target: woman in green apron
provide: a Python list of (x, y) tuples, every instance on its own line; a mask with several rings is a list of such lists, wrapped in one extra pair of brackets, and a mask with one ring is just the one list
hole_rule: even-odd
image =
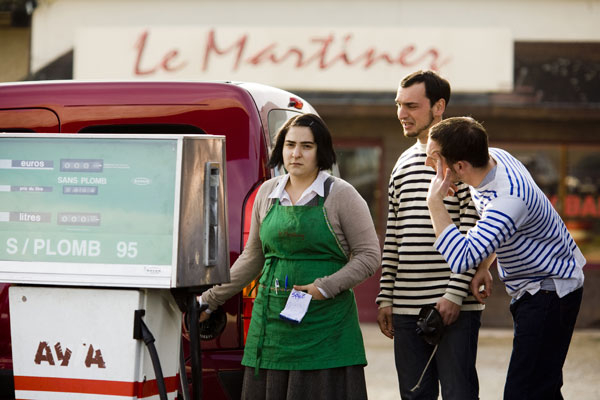
[[(288, 174), (266, 181), (258, 191), (254, 205), (249, 238), (246, 247), (231, 269), (231, 283), (212, 288), (198, 299), (212, 311), (260, 275), (256, 297), (242, 362), (246, 368), (241, 398), (250, 400), (269, 399), (311, 399), (367, 399), (364, 375), (366, 360), (355, 300), (352, 288), (376, 272), (380, 265), (380, 247), (366, 202), (350, 184), (325, 172), (336, 162), (330, 133), (323, 121), (316, 115), (304, 114), (291, 118), (280, 130), (268, 165), (274, 168), (284, 166)], [(280, 315), (288, 303), (305, 296), (297, 291), (308, 293), (311, 299), (305, 314)], [(201, 320), (209, 317), (203, 312)]]

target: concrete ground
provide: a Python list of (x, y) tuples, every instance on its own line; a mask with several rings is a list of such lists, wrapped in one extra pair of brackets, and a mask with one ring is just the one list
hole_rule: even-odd
[[(564, 383), (562, 394), (565, 399), (590, 400), (600, 399), (600, 330), (576, 330), (570, 348), (564, 368)], [(480, 334), (478, 352), (477, 366), (480, 384), (480, 400), (501, 400), (505, 378), (512, 346), (512, 329), (481, 329)], [(365, 370), (369, 399), (374, 400), (399, 400), (399, 396), (393, 354), (393, 342), (381, 334), (377, 325), (372, 323), (363, 323), (361, 326), (364, 337), (368, 362), (369, 364)]]

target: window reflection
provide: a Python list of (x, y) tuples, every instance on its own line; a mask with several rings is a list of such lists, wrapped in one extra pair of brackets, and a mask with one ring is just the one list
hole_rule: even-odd
[(538, 185), (550, 199), (552, 203), (559, 211), (568, 228), (587, 260), (588, 264), (600, 265), (600, 146), (593, 146), (559, 145), (537, 146), (518, 144), (502, 144), (498, 146), (507, 150), (524, 164)]
[(276, 140), (276, 136), (280, 128), (291, 118), (301, 113), (293, 111), (278, 109), (274, 109), (269, 112), (268, 117), (268, 125), (270, 144), (271, 149), (274, 145)]
[(547, 196), (551, 198), (559, 194), (559, 176), (560, 150), (557, 146), (544, 148), (522, 145), (501, 145), (500, 147), (506, 150), (522, 162), (528, 170), (537, 184)]
[(569, 229), (585, 256), (589, 264), (600, 264), (600, 148), (586, 148), (571, 146), (567, 150), (567, 163), (565, 183), (566, 187), (566, 194), (564, 203), (563, 216)]
[[(280, 109), (274, 109), (269, 111), (268, 118), (269, 141), (271, 142), (268, 144), (269, 152), (269, 157), (271, 154), (271, 152), (275, 145), (278, 133), (282, 126), (291, 118), (301, 113), (298, 112)], [(280, 167), (274, 170), (274, 175), (276, 176), (285, 174), (286, 172), (282, 164)]]
[(355, 145), (341, 144), (335, 145), (340, 176), (345, 180), (355, 187), (367, 203), (374, 221), (377, 227), (382, 210), (380, 210), (380, 200), (379, 181), (381, 158), (381, 150), (380, 146), (360, 144)]

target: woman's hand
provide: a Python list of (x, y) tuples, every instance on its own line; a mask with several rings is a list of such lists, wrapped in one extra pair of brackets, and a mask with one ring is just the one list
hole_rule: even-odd
[(208, 313), (205, 311), (203, 311), (200, 315), (198, 320), (200, 321), (198, 322), (203, 322), (210, 318), (210, 313)]
[(206, 321), (210, 316), (210, 310), (208, 310), (208, 305), (206, 304), (203, 305), (202, 296), (198, 295), (196, 299), (200, 307), (201, 312), (199, 316), (198, 320), (200, 323)]
[(306, 285), (295, 285), (292, 287), (296, 290), (300, 291), (304, 291), (311, 295), (312, 299), (319, 300), (324, 300), (326, 299), (319, 290), (313, 283), (310, 284)]

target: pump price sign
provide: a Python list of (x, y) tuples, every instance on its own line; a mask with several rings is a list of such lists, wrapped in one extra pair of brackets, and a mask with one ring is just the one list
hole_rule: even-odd
[(169, 278), (174, 255), (174, 231), (176, 225), (178, 141), (174, 139), (72, 137), (47, 135), (23, 137), (1, 137), (0, 149), (0, 268), (17, 275), (25, 262), (28, 269), (43, 274), (69, 274), (75, 271), (84, 275), (91, 281), (110, 270), (116, 275), (124, 276), (140, 274), (147, 276), (159, 275)]

